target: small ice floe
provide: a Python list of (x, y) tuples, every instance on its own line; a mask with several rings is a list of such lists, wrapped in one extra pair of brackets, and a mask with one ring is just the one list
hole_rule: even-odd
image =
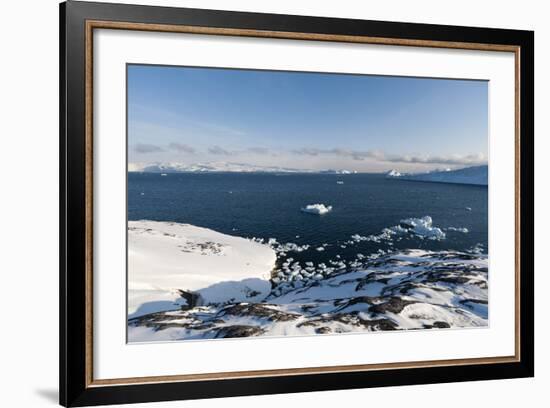
[(448, 227), (447, 230), (450, 231), (454, 231), (463, 233), (467, 233), (469, 232), (468, 228), (462, 227)]
[(467, 252), (473, 253), (476, 254), (481, 254), (483, 253), (484, 245), (480, 243), (477, 243), (475, 246), (467, 250)]
[[(399, 241), (404, 237), (411, 236), (417, 237), (421, 239), (440, 240), (445, 239), (446, 236), (442, 229), (437, 227), (433, 226), (431, 216), (425, 216), (420, 218), (409, 218), (401, 220), (399, 225), (384, 228), (381, 233), (376, 235), (362, 236), (358, 234), (351, 235), (351, 237), (354, 242), (368, 241), (377, 243), (386, 242), (390, 245), (392, 240)], [(454, 231), (465, 232), (469, 231), (466, 229), (457, 229)]]
[(344, 184), (344, 181), (338, 180), (336, 183), (340, 185)]
[(320, 252), (324, 251), (326, 249), (322, 246), (318, 247), (315, 249)]
[(391, 169), (386, 175), (386, 177), (400, 177), (402, 176), (401, 173), (394, 169)]
[(332, 206), (326, 206), (323, 204), (310, 204), (300, 209), (303, 212), (320, 215), (326, 214), (332, 210)]
[(141, 192), (140, 195), (142, 195), (142, 196), (146, 194), (143, 192)]
[(470, 207), (466, 207), (464, 208), (468, 211), (472, 211), (472, 208)]
[(161, 173), (161, 176), (167, 176), (167, 173)]
[(418, 236), (418, 237), (431, 239), (436, 240), (445, 239), (446, 235), (441, 229), (432, 225), (432, 218), (429, 216), (425, 216), (420, 218), (411, 218), (405, 219), (400, 221), (400, 226), (408, 230)]

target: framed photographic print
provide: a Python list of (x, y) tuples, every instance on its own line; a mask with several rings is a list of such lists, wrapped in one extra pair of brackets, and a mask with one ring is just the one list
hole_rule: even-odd
[(533, 152), (534, 32), (523, 31), (67, 1), (60, 8), (61, 289), (60, 402), (66, 406), (93, 405), (521, 377), (534, 375), (533, 320)]

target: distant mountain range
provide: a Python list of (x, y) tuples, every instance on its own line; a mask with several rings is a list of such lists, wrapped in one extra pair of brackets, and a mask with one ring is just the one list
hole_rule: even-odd
[[(159, 163), (131, 163), (128, 168), (128, 172), (160, 173), (221, 173), (225, 172), (244, 173), (296, 173), (319, 174), (353, 174), (358, 172), (344, 169), (328, 169), (322, 170), (302, 169), (273, 166), (264, 166), (233, 162), (214, 162), (190, 164), (174, 163)], [(392, 170), (386, 173), (386, 177), (404, 180), (483, 185), (488, 185), (488, 165), (484, 165), (452, 170), (439, 170), (422, 173), (402, 173), (396, 170)]]
[(311, 173), (334, 174), (351, 174), (356, 172), (343, 169), (311, 170), (272, 166), (266, 166), (252, 165), (243, 163), (221, 162), (213, 162), (209, 163), (186, 164), (178, 163), (161, 163), (139, 164), (133, 163), (129, 165), (128, 171), (133, 172), (162, 173), (198, 173), (221, 172), (258, 173)]
[(450, 183), (461, 184), (483, 185), (488, 186), (488, 165), (482, 165), (453, 170), (435, 171), (423, 173), (400, 173), (396, 170), (392, 170), (386, 174), (387, 177), (397, 179), (415, 181)]

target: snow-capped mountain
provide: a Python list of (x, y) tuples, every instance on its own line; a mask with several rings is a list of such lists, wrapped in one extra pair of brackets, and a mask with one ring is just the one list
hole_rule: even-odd
[(482, 165), (453, 170), (435, 171), (424, 173), (402, 174), (394, 170), (392, 170), (386, 174), (388, 178), (398, 178), (402, 180), (449, 183), (480, 185), (488, 185), (488, 165)]
[(351, 174), (352, 172), (348, 170), (316, 170), (291, 168), (274, 166), (264, 166), (241, 163), (229, 162), (214, 162), (190, 164), (174, 163), (130, 163), (128, 170), (131, 172), (166, 173), (180, 173), (187, 172), (196, 173), (219, 172), (232, 172), (251, 173), (255, 172), (274, 173), (317, 173), (340, 174)]

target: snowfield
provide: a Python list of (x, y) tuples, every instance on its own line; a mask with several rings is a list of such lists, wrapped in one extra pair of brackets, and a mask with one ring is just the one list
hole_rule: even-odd
[[(475, 249), (470, 252), (411, 250), (366, 255), (359, 254), (350, 264), (336, 259), (327, 265), (307, 262), (303, 265), (289, 258), (275, 270), (276, 255), (304, 249), (270, 240), (266, 243), (226, 235), (192, 225), (147, 221), (129, 222), (129, 277), (128, 340), (135, 342), (259, 336), (299, 335), (394, 330), (476, 327), (488, 326), (488, 257)], [(427, 227), (410, 223), (411, 229)]]
[(483, 185), (488, 186), (488, 165), (482, 165), (454, 170), (436, 171), (426, 173), (408, 174), (403, 174), (396, 171), (392, 170), (386, 174), (386, 178), (397, 178), (403, 180), (435, 182), (461, 184)]
[(128, 221), (128, 314), (130, 318), (161, 311), (178, 310), (190, 302), (194, 304), (204, 304), (224, 302), (257, 301), (263, 299), (270, 292), (271, 286), (269, 280), (276, 261), (276, 252), (267, 245), (242, 238), (226, 235), (207, 229), (185, 224), (150, 221)]

